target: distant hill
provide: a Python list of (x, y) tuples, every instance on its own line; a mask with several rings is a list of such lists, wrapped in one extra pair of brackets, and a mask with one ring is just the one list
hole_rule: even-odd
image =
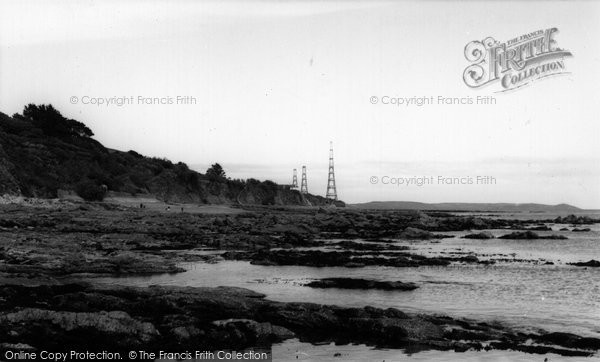
[(289, 205), (324, 205), (329, 202), (323, 197), (312, 195), (302, 195), (297, 191), (270, 181), (249, 180), (234, 180), (227, 178), (220, 166), (209, 169), (207, 174), (197, 173), (181, 162), (174, 163), (166, 159), (145, 157), (134, 151), (124, 152), (107, 148), (92, 138), (93, 132), (81, 122), (64, 117), (50, 105), (27, 105), (22, 114), (16, 114), (11, 117), (0, 112), (0, 194), (10, 194), (31, 197), (54, 198), (63, 190), (76, 193), (87, 200), (100, 200), (109, 190), (139, 196), (152, 195), (162, 201), (171, 202), (229, 204)]
[(582, 211), (582, 209), (567, 204), (549, 205), (530, 203), (519, 204), (511, 203), (426, 203), (403, 201), (377, 201), (368, 203), (352, 204), (351, 206), (363, 209), (394, 209), (417, 210), (461, 211), (477, 211), (500, 212), (573, 212)]

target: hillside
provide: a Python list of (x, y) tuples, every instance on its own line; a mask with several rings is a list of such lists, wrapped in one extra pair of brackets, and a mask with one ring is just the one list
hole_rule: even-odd
[(0, 194), (10, 194), (30, 197), (55, 198), (60, 190), (72, 191), (89, 200), (101, 200), (107, 191), (124, 192), (131, 195), (153, 195), (160, 200), (170, 202), (227, 204), (290, 205), (325, 205), (328, 201), (323, 197), (311, 195), (302, 196), (299, 192), (269, 181), (247, 180), (230, 180), (217, 163), (205, 175), (189, 169), (185, 163), (174, 163), (166, 159), (144, 157), (134, 151), (125, 152), (108, 149), (92, 138), (93, 132), (81, 122), (65, 118), (51, 106), (27, 105), (22, 114), (16, 114), (10, 117), (0, 112)]
[(366, 203), (354, 204), (351, 206), (366, 209), (394, 209), (417, 210), (461, 211), (477, 211), (500, 212), (576, 212), (583, 210), (569, 204), (548, 205), (531, 203), (518, 204), (510, 203), (426, 203), (403, 201), (391, 201), (385, 202), (375, 201)]

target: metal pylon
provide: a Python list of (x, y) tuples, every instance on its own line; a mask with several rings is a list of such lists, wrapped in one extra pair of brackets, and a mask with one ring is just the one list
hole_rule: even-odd
[(334, 170), (333, 149), (332, 142), (330, 142), (329, 168), (328, 175), (328, 182), (326, 195), (326, 199), (337, 200), (337, 194), (335, 180)]
[(295, 169), (293, 169), (293, 177), (292, 184), (291, 188), (295, 190), (298, 189), (297, 172), (297, 170)]
[(302, 172), (301, 187), (300, 191), (302, 194), (306, 194), (308, 193), (307, 182), (306, 170), (306, 166), (302, 166)]

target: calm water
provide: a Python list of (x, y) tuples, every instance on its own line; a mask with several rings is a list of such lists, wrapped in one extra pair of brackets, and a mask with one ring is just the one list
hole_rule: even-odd
[[(188, 286), (235, 286), (248, 288), (265, 294), (271, 300), (309, 302), (358, 307), (369, 305), (379, 307), (394, 307), (404, 311), (433, 313), (491, 321), (496, 320), (519, 329), (533, 331), (540, 328), (552, 331), (562, 331), (600, 338), (600, 268), (585, 268), (570, 266), (565, 263), (595, 259), (600, 261), (600, 225), (592, 225), (592, 232), (537, 232), (541, 234), (565, 234), (569, 240), (471, 240), (458, 237), (432, 241), (397, 241), (397, 244), (410, 246), (412, 251), (427, 255), (460, 256), (473, 253), (481, 259), (504, 259), (525, 261), (501, 261), (493, 265), (455, 264), (448, 267), (395, 268), (389, 267), (342, 268), (338, 267), (318, 268), (294, 266), (260, 266), (240, 261), (224, 261), (216, 264), (194, 263), (184, 265), (189, 271), (180, 274), (143, 277), (101, 278), (99, 282), (141, 286), (154, 284)], [(529, 360), (542, 361), (539, 356), (503, 351), (456, 354), (448, 352), (423, 352), (410, 356), (398, 351), (374, 350), (364, 346), (312, 346), (294, 341), (289, 341), (275, 347), (277, 359), (303, 360), (325, 360), (334, 353), (347, 353), (345, 360), (403, 360), (407, 358), (430, 360)], [(370, 278), (380, 280), (398, 280), (417, 283), (421, 287), (411, 292), (312, 289), (303, 285), (313, 279), (336, 276)], [(497, 236), (510, 232), (506, 230), (489, 230)], [(556, 230), (566, 225), (547, 224)], [(461, 237), (469, 232), (451, 233)], [(553, 355), (549, 360), (563, 359)], [(548, 260), (555, 265), (543, 265)]]
[(599, 360), (594, 357), (565, 357), (553, 354), (540, 355), (509, 351), (494, 351), (482, 352), (470, 351), (458, 353), (451, 351), (424, 351), (413, 354), (401, 350), (377, 349), (363, 345), (347, 345), (337, 346), (333, 344), (315, 346), (295, 340), (289, 340), (272, 347), (274, 360), (281, 361), (286, 361), (353, 362), (375, 361), (379, 362), (410, 361), (444, 362), (448, 361), (477, 362), (481, 361), (490, 362), (543, 362), (546, 357), (549, 362), (553, 362), (566, 360), (570, 362), (590, 362)]

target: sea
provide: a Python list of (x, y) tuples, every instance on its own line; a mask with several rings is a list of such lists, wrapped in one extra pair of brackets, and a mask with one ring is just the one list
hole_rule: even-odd
[[(285, 302), (308, 302), (353, 307), (370, 306), (384, 308), (393, 307), (409, 313), (442, 315), (503, 324), (520, 331), (533, 332), (544, 330), (551, 332), (568, 332), (590, 337), (600, 338), (600, 268), (574, 266), (569, 263), (600, 260), (600, 224), (578, 225), (543, 223), (553, 231), (537, 231), (541, 235), (551, 234), (567, 236), (565, 240), (537, 239), (533, 240), (481, 239), (466, 239), (462, 237), (471, 231), (446, 232), (447, 238), (432, 240), (393, 240), (393, 245), (404, 245), (410, 248), (409, 252), (432, 256), (456, 256), (475, 255), (480, 260), (494, 260), (489, 264), (454, 263), (449, 266), (425, 266), (405, 268), (374, 266), (360, 268), (253, 265), (245, 261), (223, 261), (216, 263), (195, 262), (182, 264), (186, 272), (168, 275), (97, 278), (95, 282), (136, 286), (165, 285), (206, 287), (225, 286), (243, 287), (265, 294), (268, 299)], [(273, 346), (273, 359), (280, 361), (431, 361), (586, 361), (600, 360), (600, 356), (586, 357), (565, 357), (552, 354), (541, 355), (510, 351), (474, 351), (462, 352), (379, 349), (363, 345), (308, 344), (292, 339)], [(328, 277), (353, 277), (387, 281), (394, 280), (416, 283), (420, 288), (411, 291), (350, 290), (310, 288), (304, 285), (313, 280)], [(510, 219), (537, 220), (553, 219), (558, 215), (545, 213), (502, 213), (485, 216)], [(335, 250), (337, 240), (329, 240), (322, 250)], [(487, 230), (496, 236), (505, 235), (513, 230)], [(222, 250), (203, 250), (195, 252), (220, 254)], [(573, 227), (592, 229), (585, 232), (572, 232)], [(591, 217), (600, 218), (600, 213), (592, 213)], [(560, 231), (564, 227), (570, 231)]]

